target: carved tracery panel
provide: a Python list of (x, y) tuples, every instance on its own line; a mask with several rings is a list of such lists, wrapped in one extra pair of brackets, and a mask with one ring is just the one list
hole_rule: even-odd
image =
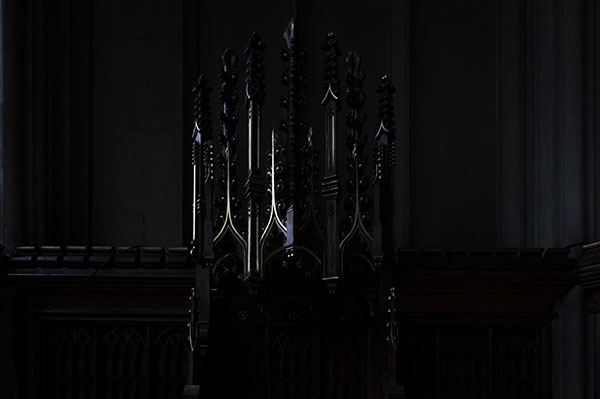
[(143, 399), (174, 399), (180, 397), (188, 372), (188, 348), (184, 323), (170, 325), (157, 322), (116, 323), (112, 322), (93, 322), (81, 320), (49, 320), (42, 322), (39, 352), (43, 360), (38, 370), (42, 383), (38, 391), (43, 398), (63, 399), (118, 398)]

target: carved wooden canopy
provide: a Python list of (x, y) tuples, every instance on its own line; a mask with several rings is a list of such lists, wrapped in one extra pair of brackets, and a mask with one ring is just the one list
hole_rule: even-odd
[[(213, 122), (210, 83), (201, 75), (196, 84), (192, 141), (193, 183), (193, 237), (190, 248), (69, 246), (18, 247), (13, 257), (0, 256), (0, 283), (9, 282), (24, 299), (11, 320), (27, 331), (6, 341), (28, 353), (19, 371), (27, 381), (41, 380), (29, 389), (35, 397), (104, 397), (124, 394), (131, 398), (166, 397), (230, 397), (394, 398), (441, 397), (550, 398), (552, 371), (551, 323), (555, 301), (575, 283), (569, 249), (514, 248), (488, 249), (395, 249), (393, 237), (393, 192), (395, 148), (394, 87), (384, 75), (377, 90), (377, 114), (373, 123), (365, 124), (363, 72), (359, 55), (351, 51), (346, 58), (345, 78), (340, 78), (340, 50), (334, 33), (328, 34), (323, 45), (323, 77), (319, 99), (324, 113), (309, 118), (307, 103), (306, 53), (292, 19), (284, 35), (282, 84), (286, 91), (279, 101), (282, 117), (275, 129), (265, 128), (265, 43), (253, 33), (245, 50), (246, 66), (243, 90), (238, 90), (238, 58), (231, 48), (223, 52), (219, 94), (220, 109)], [(598, 245), (585, 247), (578, 274), (582, 284), (598, 292)], [(247, 138), (239, 136), (238, 129), (247, 124)], [(243, 105), (246, 115), (240, 125), (239, 111)], [(186, 308), (191, 285), (191, 310)]]
[[(234, 51), (228, 48), (223, 54), (219, 97), (222, 107), (218, 113), (219, 129), (214, 138), (210, 96), (212, 89), (203, 75), (199, 77), (195, 90), (193, 141), (194, 189), (194, 217), (193, 253), (200, 263), (211, 270), (214, 284), (219, 284), (223, 279), (241, 277), (251, 290), (257, 289), (263, 280), (274, 274), (297, 274), (323, 280), (333, 292), (339, 280), (365, 274), (373, 274), (392, 248), (391, 232), (395, 129), (393, 97), (394, 89), (388, 77), (382, 77), (378, 90), (377, 122), (369, 128), (365, 126), (363, 81), (365, 77), (360, 57), (355, 51), (346, 56), (345, 94), (341, 93), (339, 71), (340, 50), (335, 34), (329, 33), (323, 46), (322, 120), (309, 122), (307, 114), (306, 52), (292, 20), (284, 34), (285, 46), (282, 52), (283, 68), (281, 83), (287, 90), (280, 100), (283, 115), (277, 127), (270, 132), (263, 126), (262, 117), (265, 100), (264, 44), (256, 33), (252, 34), (245, 51), (246, 63), (245, 91), (241, 93), (247, 117), (247, 167), (241, 170), (239, 151), (238, 115), (238, 60)], [(340, 173), (339, 147), (342, 142), (346, 147), (344, 173)], [(270, 146), (266, 149), (261, 148), (263, 135), (270, 135)], [(322, 140), (324, 148), (316, 147)]]

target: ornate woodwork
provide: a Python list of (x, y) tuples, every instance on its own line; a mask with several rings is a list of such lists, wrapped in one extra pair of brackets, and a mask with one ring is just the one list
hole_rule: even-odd
[[(207, 358), (193, 356), (194, 362), (207, 362), (225, 370), (233, 358), (236, 366), (226, 375), (212, 373), (204, 389), (210, 396), (275, 397), (401, 397), (470, 398), (514, 396), (521, 397), (547, 397), (550, 391), (548, 329), (555, 300), (574, 283), (567, 250), (520, 249), (480, 250), (403, 250), (394, 254), (393, 221), (393, 191), (396, 135), (393, 98), (394, 90), (389, 77), (383, 76), (377, 91), (377, 118), (372, 130), (366, 128), (364, 73), (360, 56), (351, 50), (345, 59), (345, 94), (339, 76), (340, 45), (332, 32), (324, 42), (322, 98), (324, 126), (311, 126), (306, 104), (306, 52), (294, 18), (284, 33), (282, 84), (286, 91), (279, 101), (284, 114), (277, 127), (270, 132), (271, 146), (263, 166), (260, 148), (263, 134), (262, 117), (264, 102), (264, 42), (253, 32), (246, 49), (245, 107), (247, 111), (248, 167), (243, 202), (238, 192), (237, 130), (236, 60), (231, 49), (224, 51), (221, 79), (221, 130), (218, 134), (221, 156), (214, 168), (223, 176), (215, 205), (219, 211), (209, 228), (197, 229), (213, 239), (214, 252), (195, 252), (198, 273), (214, 260), (209, 272), (211, 318)], [(345, 136), (345, 169), (338, 166), (340, 135)], [(246, 224), (236, 215), (244, 207), (247, 211)], [(195, 134), (202, 137), (204, 123), (197, 123)], [(337, 122), (345, 110), (345, 127)], [(244, 384), (226, 386), (231, 378)], [(322, 141), (325, 149), (318, 151), (317, 143)]]
[[(301, 35), (293, 18), (283, 34), (281, 85), (286, 89), (279, 102), (283, 115), (277, 127), (271, 130), (271, 147), (264, 166), (261, 148), (263, 133), (262, 113), (265, 104), (264, 65), (265, 45), (256, 33), (252, 34), (244, 53), (247, 57), (244, 102), (247, 113), (247, 178), (240, 196), (238, 116), (237, 57), (232, 49), (225, 50), (220, 78), (220, 129), (217, 135), (218, 156), (215, 161), (194, 158), (194, 241), (191, 246), (197, 273), (204, 273), (204, 291), (210, 290), (210, 302), (198, 303), (199, 288), (195, 287), (192, 301), (190, 331), (195, 332), (200, 319), (207, 320), (207, 315), (198, 316), (201, 307), (210, 307), (210, 333), (203, 340), (217, 354), (232, 350), (231, 342), (244, 335), (237, 323), (246, 323), (250, 315), (262, 314), (263, 319), (248, 334), (263, 343), (263, 355), (277, 363), (292, 363), (302, 356), (304, 363), (286, 374), (277, 374), (286, 367), (266, 368), (259, 379), (264, 386), (251, 391), (267, 390), (274, 397), (282, 397), (297, 391), (308, 398), (329, 392), (344, 397), (350, 394), (362, 397), (377, 395), (382, 389), (367, 379), (367, 371), (376, 366), (375, 356), (367, 357), (365, 351), (355, 352), (360, 341), (367, 342), (370, 351), (379, 351), (379, 344), (369, 343), (378, 328), (376, 295), (379, 267), (393, 263), (393, 239), (381, 230), (390, 226), (394, 135), (393, 90), (389, 78), (384, 77), (380, 89), (374, 165), (369, 169), (364, 106), (366, 94), (363, 90), (365, 75), (359, 54), (351, 51), (346, 58), (346, 125), (343, 129), (338, 123), (342, 108), (338, 58), (341, 53), (334, 33), (328, 34), (324, 46), (324, 77), (322, 103), (325, 109), (325, 130), (311, 126), (307, 110), (306, 52)], [(198, 151), (213, 140), (208, 83), (201, 77), (195, 90), (194, 157), (210, 156), (210, 151)], [(319, 299), (333, 294), (333, 300), (324, 300), (332, 310), (360, 320), (360, 328), (345, 328), (346, 333), (339, 337), (337, 364), (320, 363), (324, 358), (320, 348), (332, 339), (338, 319), (328, 320)], [(300, 310), (291, 311), (296, 315), (279, 321), (272, 318), (276, 306), (286, 306), (290, 295), (295, 296), (294, 307), (318, 313), (310, 326), (300, 323)], [(261, 308), (236, 310), (239, 319), (234, 323), (221, 316), (240, 298)], [(343, 366), (338, 362), (356, 353), (363, 353), (357, 370), (345, 370), (339, 378), (331, 371)], [(339, 135), (346, 135), (347, 158), (344, 179), (338, 176)], [(214, 201), (215, 214), (211, 216), (205, 209), (205, 193), (212, 192), (213, 180), (197, 178), (218, 175)], [(249, 348), (236, 350), (232, 355), (245, 365), (256, 354), (257, 348), (248, 342)], [(198, 397), (199, 375), (187, 382), (186, 397)], [(194, 356), (194, 363), (219, 362), (214, 353), (208, 357)], [(325, 136), (324, 163), (320, 156), (317, 135)], [(219, 395), (218, 389), (208, 384), (209, 395)], [(190, 342), (196, 342), (197, 334), (190, 334)], [(354, 309), (345, 309), (346, 303), (354, 303)], [(373, 187), (378, 203), (373, 206)], [(355, 337), (349, 331), (362, 331)], [(357, 382), (349, 385), (342, 378)], [(260, 209), (265, 202), (266, 213)]]
[[(338, 176), (337, 157), (340, 127), (337, 123), (341, 109), (338, 57), (341, 53), (334, 34), (329, 34), (324, 45), (324, 78), (322, 103), (325, 108), (325, 132), (310, 126), (306, 109), (306, 52), (293, 18), (284, 34), (282, 85), (287, 89), (279, 101), (284, 116), (271, 134), (271, 145), (264, 174), (261, 145), (263, 135), (262, 116), (265, 97), (263, 54), (266, 47), (258, 35), (253, 33), (244, 52), (247, 56), (244, 96), (248, 122), (247, 127), (248, 166), (243, 199), (240, 194), (239, 157), (236, 151), (239, 140), (237, 129), (238, 121), (237, 58), (232, 48), (224, 52), (219, 99), (222, 105), (219, 117), (221, 127), (217, 137), (219, 153), (213, 165), (210, 151), (199, 151), (200, 146), (213, 142), (210, 106), (207, 100), (210, 93), (210, 86), (201, 77), (195, 90), (194, 155), (211, 158), (193, 161), (195, 176), (219, 176), (214, 203), (215, 215), (208, 215), (202, 205), (208, 203), (203, 194), (212, 191), (212, 180), (194, 179), (195, 224), (194, 255), (203, 263), (212, 262), (212, 278), (217, 285), (225, 274), (234, 279), (240, 276), (251, 290), (259, 289), (261, 282), (278, 273), (288, 274), (292, 271), (326, 281), (331, 291), (335, 291), (338, 278), (359, 273), (361, 278), (376, 274), (372, 248), (377, 247), (377, 259), (383, 258), (382, 226), (391, 219), (391, 192), (394, 132), (392, 88), (389, 78), (384, 77), (381, 88), (376, 137), (375, 175), (371, 176), (366, 148), (367, 136), (363, 126), (366, 117), (362, 110), (366, 95), (362, 88), (364, 74), (359, 54), (351, 51), (346, 58), (346, 102), (348, 106), (345, 134), (348, 151), (346, 184), (342, 185)], [(316, 135), (325, 135), (325, 168), (321, 167)], [(377, 212), (373, 213), (372, 187), (375, 182), (378, 195)], [(205, 252), (198, 240), (211, 241), (213, 248)], [(247, 210), (246, 223), (241, 215), (243, 209)], [(265, 198), (266, 212), (260, 210)], [(343, 203), (343, 213), (337, 203)]]
[[(340, 78), (340, 47), (335, 35), (329, 32), (323, 45), (322, 115), (315, 118), (307, 112), (306, 49), (293, 19), (284, 33), (282, 86), (286, 90), (279, 103), (283, 116), (276, 127), (262, 125), (266, 102), (264, 54), (267, 47), (255, 32), (245, 48), (245, 79), (238, 79), (238, 59), (233, 48), (224, 51), (220, 76), (218, 123), (213, 123), (211, 83), (201, 75), (196, 82), (191, 141), (193, 174), (192, 240), (187, 248), (139, 247), (20, 247), (14, 256), (2, 258), (3, 283), (15, 288), (13, 321), (24, 333), (13, 339), (22, 354), (15, 364), (23, 397), (66, 398), (199, 398), (289, 398), (550, 398), (552, 359), (549, 329), (554, 304), (575, 282), (569, 250), (532, 248), (473, 249), (395, 249), (393, 233), (395, 146), (396, 132), (391, 78), (383, 76), (376, 92), (377, 114), (373, 123), (366, 124), (364, 76), (360, 55), (350, 51), (345, 59), (345, 75)], [(589, 247), (587, 261), (579, 266), (578, 277), (593, 290), (597, 288), (595, 247)], [(241, 163), (240, 148), (248, 149), (247, 169)], [(239, 107), (243, 106), (247, 120), (240, 124)]]
[(58, 319), (40, 321), (40, 344), (43, 349), (41, 375), (45, 388), (43, 397), (54, 398), (111, 398), (123, 396), (130, 398), (179, 398), (186, 380), (188, 369), (188, 357), (187, 330), (181, 325), (173, 325), (157, 323), (144, 323), (118, 324), (107, 322), (74, 322)]
[(19, 388), (19, 397), (34, 398), (180, 398), (189, 373), (188, 306), (189, 287), (194, 285), (194, 272), (188, 248), (137, 247), (133, 248), (95, 247), (22, 247), (4, 264), (8, 273), (7, 278), (16, 291), (11, 303), (15, 308), (14, 318), (9, 321), (19, 333), (11, 344), (21, 354), (15, 361), (15, 383)]
[(399, 353), (404, 354), (398, 358), (398, 379), (404, 384), (406, 397), (417, 398), (539, 398), (550, 397), (550, 370), (544, 367), (545, 358), (549, 353), (549, 335), (547, 327), (524, 326), (520, 328), (513, 323), (510, 327), (485, 326), (479, 325), (465, 325), (458, 327), (443, 327), (427, 326), (415, 327), (406, 325), (401, 329)]
[(423, 398), (551, 398), (551, 349), (550, 332), (554, 303), (575, 284), (574, 259), (568, 259), (569, 249), (506, 249), (501, 250), (429, 249), (401, 249), (398, 254), (398, 262), (393, 272), (393, 281), (398, 297), (396, 305), (398, 322), (397, 379), (404, 386), (406, 397)]
[[(11, 303), (18, 309), (12, 322), (20, 333), (11, 344), (19, 355), (14, 364), (16, 383), (25, 397), (149, 397), (169, 397), (195, 385), (185, 379), (193, 374), (199, 389), (186, 391), (191, 396), (203, 386), (214, 397), (265, 397), (398, 397), (417, 398), (504, 397), (550, 398), (551, 351), (549, 330), (554, 302), (574, 283), (573, 261), (567, 258), (568, 249), (528, 249), (472, 250), (400, 249), (386, 284), (381, 284), (376, 295), (383, 309), (371, 308), (360, 285), (340, 284), (332, 295), (324, 281), (308, 280), (303, 284), (284, 278), (273, 281), (267, 294), (249, 293), (242, 280), (229, 282), (225, 289), (212, 290), (209, 301), (198, 293), (195, 303), (199, 330), (194, 336), (193, 367), (189, 368), (188, 289), (195, 284), (198, 270), (187, 248), (138, 247), (133, 249), (104, 247), (21, 247), (12, 258), (3, 258), (4, 280), (20, 292)], [(210, 325), (201, 312), (211, 305)], [(593, 247), (589, 247), (584, 258), (594, 262)], [(591, 270), (580, 263), (579, 274)]]
[[(335, 303), (328, 296), (320, 296), (309, 301), (299, 298), (248, 298), (222, 305), (218, 312), (220, 319), (213, 324), (215, 340), (210, 343), (219, 348), (212, 360), (216, 370), (230, 370), (225, 374), (217, 372), (211, 379), (214, 383), (211, 394), (220, 397), (279, 397), (304, 397), (367, 398), (369, 390), (367, 375), (368, 337), (366, 320), (357, 318), (355, 309)], [(227, 384), (232, 378), (241, 384)]]

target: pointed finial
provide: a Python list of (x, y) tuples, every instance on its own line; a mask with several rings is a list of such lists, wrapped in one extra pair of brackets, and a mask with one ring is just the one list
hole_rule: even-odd
[(330, 93), (336, 101), (339, 96), (339, 68), (338, 57), (340, 56), (341, 52), (339, 48), (337, 38), (333, 32), (329, 32), (327, 36), (326, 41), (321, 47), (324, 53), (324, 81), (322, 86), (324, 94), (323, 103)]
[(378, 102), (377, 115), (378, 130), (376, 136), (377, 137), (384, 132), (393, 140), (395, 137), (395, 119), (393, 93), (397, 90), (392, 86), (390, 78), (386, 75), (382, 76), (380, 84), (377, 89), (377, 92), (379, 96)]
[(204, 75), (200, 75), (192, 91), (194, 95), (194, 101), (193, 114), (195, 130), (194, 131), (194, 136), (199, 131), (202, 133), (205, 139), (210, 139), (212, 136), (212, 116), (209, 97), (213, 90)]
[(255, 32), (253, 32), (249, 40), (244, 52), (248, 57), (246, 64), (246, 101), (250, 100), (254, 101), (260, 105), (264, 105), (265, 89), (265, 85), (264, 80), (265, 76), (264, 69), (264, 51), (266, 46)]
[(287, 46), (290, 47), (292, 42), (295, 38), (295, 17), (292, 17), (283, 35), (283, 36), (287, 43)]
[(224, 52), (222, 56), (223, 70), (227, 73), (232, 73), (234, 70), (237, 64), (237, 57), (234, 52), (231, 48), (227, 48)]

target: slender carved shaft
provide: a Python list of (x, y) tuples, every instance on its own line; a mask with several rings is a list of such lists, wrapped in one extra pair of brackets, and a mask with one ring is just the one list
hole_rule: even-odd
[(321, 103), (324, 107), (326, 120), (325, 126), (326, 162), (325, 175), (322, 182), (322, 190), (325, 201), (327, 238), (326, 255), (324, 266), (323, 277), (328, 281), (330, 290), (333, 290), (339, 273), (338, 266), (339, 219), (338, 200), (340, 189), (337, 167), (336, 147), (337, 121), (340, 108), (339, 93), (339, 68), (338, 59), (340, 51), (335, 35), (330, 32), (327, 37), (326, 43), (322, 46), (324, 53), (324, 83), (323, 88), (325, 93)]
[(220, 192), (215, 201), (215, 207), (217, 211), (217, 232), (214, 237), (215, 252), (231, 251), (237, 256), (216, 259), (213, 273), (215, 280), (219, 281), (223, 278), (234, 278), (243, 274), (246, 264), (247, 244), (244, 230), (241, 229), (243, 220), (240, 216), (241, 206), (241, 201), (238, 195), (239, 182), (237, 170), (239, 159), (237, 152), (238, 135), (236, 130), (238, 121), (238, 115), (236, 108), (238, 102), (237, 75), (237, 58), (232, 49), (226, 49), (222, 57), (223, 68), (220, 74), (221, 86), (219, 97), (222, 103), (222, 109), (219, 115), (221, 127), (218, 138), (220, 146), (219, 163), (222, 169), (222, 173), (219, 183)]
[(238, 179), (237, 175), (238, 157), (236, 151), (238, 140), (238, 135), (236, 129), (239, 117), (236, 108), (238, 100), (237, 83), (237, 58), (233, 50), (227, 49), (223, 55), (223, 69), (220, 74), (221, 82), (221, 89), (219, 95), (222, 102), (222, 110), (219, 116), (222, 127), (219, 137), (221, 149), (220, 158), (223, 174), (220, 182), (221, 194), (217, 199), (216, 204), (219, 211), (219, 231), (213, 241), (217, 242), (229, 230), (238, 240), (244, 241), (237, 229), (239, 218), (238, 212), (240, 207), (240, 201), (238, 197)]
[(294, 255), (294, 246), (298, 244), (299, 232), (302, 222), (301, 218), (302, 186), (302, 162), (303, 150), (307, 142), (307, 124), (305, 112), (306, 95), (305, 90), (305, 53), (295, 28), (295, 22), (293, 18), (284, 35), (287, 47), (282, 53), (285, 64), (285, 69), (282, 75), (282, 83), (288, 86), (288, 95), (281, 100), (282, 105), (287, 111), (287, 118), (280, 125), (280, 129), (287, 132), (287, 169), (288, 199), (286, 221), (287, 232), (285, 244), (289, 258)]
[(350, 52), (346, 58), (347, 68), (347, 103), (349, 110), (346, 122), (348, 128), (348, 132), (346, 144), (350, 153), (347, 162), (348, 175), (347, 186), (348, 191), (345, 203), (345, 208), (348, 213), (342, 228), (342, 240), (340, 247), (343, 256), (344, 249), (355, 235), (361, 236), (368, 241), (372, 241), (371, 232), (371, 227), (368, 212), (370, 205), (367, 189), (369, 185), (369, 179), (365, 176), (366, 160), (363, 155), (366, 138), (363, 132), (363, 126), (366, 119), (362, 109), (365, 99), (365, 95), (362, 89), (364, 78), (364, 72), (361, 67), (360, 57), (354, 52)]
[(212, 224), (206, 214), (212, 214), (211, 207), (206, 207), (206, 188), (211, 199), (212, 196), (212, 125), (209, 94), (213, 91), (204, 77), (200, 76), (194, 89), (194, 122), (192, 140), (193, 190), (193, 235), (191, 249), (191, 253), (196, 265), (195, 284), (190, 297), (191, 305), (190, 312), (191, 318), (188, 324), (188, 338), (190, 345), (189, 369), (188, 380), (184, 390), (184, 398), (199, 398), (203, 384), (202, 378), (205, 374), (205, 369), (209, 319), (210, 300), (209, 289), (209, 271), (210, 265), (207, 259), (212, 257)]
[(393, 98), (394, 89), (388, 76), (383, 76), (377, 91), (379, 95), (377, 119), (378, 119), (377, 131), (375, 136), (374, 157), (374, 171), (373, 182), (375, 186), (374, 195), (375, 233), (375, 241), (374, 256), (380, 262), (385, 253), (393, 257), (393, 221), (393, 177), (395, 162), (395, 122)]
[(245, 187), (245, 194), (248, 204), (247, 256), (244, 274), (245, 281), (251, 285), (256, 285), (263, 276), (263, 267), (260, 252), (260, 240), (261, 236), (260, 225), (260, 211), (264, 188), (264, 184), (261, 174), (261, 161), (260, 157), (261, 145), (261, 109), (264, 104), (264, 75), (263, 54), (265, 46), (259, 37), (254, 32), (245, 51), (248, 57), (246, 72), (246, 105), (248, 113), (248, 176)]
[(195, 95), (194, 102), (194, 122), (192, 140), (193, 193), (193, 223), (192, 246), (192, 253), (195, 259), (200, 259), (203, 255), (202, 251), (204, 242), (203, 239), (204, 220), (206, 212), (206, 204), (204, 175), (207, 169), (204, 150), (205, 145), (212, 140), (212, 127), (209, 94), (212, 90), (204, 76), (200, 76), (193, 90)]

